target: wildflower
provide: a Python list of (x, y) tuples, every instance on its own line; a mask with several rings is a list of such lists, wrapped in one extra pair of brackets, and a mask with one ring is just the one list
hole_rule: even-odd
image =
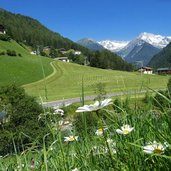
[(19, 164), (17, 167), (17, 171), (19, 171), (23, 170), (23, 169), (25, 165), (23, 164)]
[(96, 101), (94, 104), (86, 105), (83, 106), (78, 108), (76, 111), (77, 112), (87, 112), (96, 111), (102, 108), (111, 104), (112, 104), (111, 100), (113, 99), (106, 99), (102, 101)]
[(30, 168), (33, 169), (34, 169), (34, 167), (35, 163), (33, 159), (32, 159)]
[(59, 126), (62, 126), (64, 122), (63, 120), (59, 120), (59, 123), (58, 121)]
[(109, 146), (109, 148), (110, 148), (112, 153), (116, 154), (116, 144), (112, 139), (108, 138), (107, 141), (107, 142)]
[(155, 141), (149, 143), (147, 143), (149, 144), (143, 147), (143, 151), (150, 154), (154, 153), (158, 154), (162, 154), (167, 146), (165, 145), (160, 144), (162, 143), (158, 143)]
[(92, 149), (92, 150), (95, 156), (96, 155), (104, 154), (108, 153), (108, 148), (106, 146), (100, 145), (98, 146), (94, 146)]
[(122, 129), (116, 129), (116, 132), (120, 134), (124, 134), (125, 135), (131, 132), (134, 128), (135, 127), (130, 127), (130, 125), (124, 125), (120, 128)]
[(79, 169), (77, 168), (73, 169), (71, 170), (73, 171), (79, 171)]
[(98, 129), (97, 129), (95, 133), (96, 135), (101, 136), (103, 134), (104, 130), (108, 129), (106, 128), (102, 129), (104, 128), (100, 128)]
[(70, 136), (68, 137), (63, 137), (66, 139), (63, 141), (67, 142), (71, 142), (76, 141), (78, 140), (78, 136)]
[(58, 115), (62, 116), (64, 115), (64, 111), (61, 109), (56, 109), (53, 114), (55, 115), (56, 114), (60, 114)]

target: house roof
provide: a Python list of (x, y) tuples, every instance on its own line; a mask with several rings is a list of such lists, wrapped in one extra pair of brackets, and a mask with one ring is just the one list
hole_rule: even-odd
[(150, 67), (141, 67), (144, 69), (151, 69), (152, 71), (152, 68)]
[(171, 68), (158, 68), (157, 71), (168, 71), (169, 70), (170, 72)]
[(61, 60), (65, 60), (69, 58), (67, 57), (58, 57), (54, 59)]

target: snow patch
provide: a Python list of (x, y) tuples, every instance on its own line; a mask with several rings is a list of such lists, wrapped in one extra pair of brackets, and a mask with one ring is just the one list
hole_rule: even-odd
[(113, 52), (117, 52), (124, 48), (129, 42), (130, 41), (122, 41), (109, 40), (105, 40), (97, 42), (105, 48)]

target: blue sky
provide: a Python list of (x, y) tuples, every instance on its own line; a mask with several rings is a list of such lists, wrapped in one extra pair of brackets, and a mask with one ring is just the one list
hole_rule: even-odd
[(147, 32), (156, 34), (160, 34), (166, 36), (171, 36), (171, 0), (47, 0), (0, 0), (0, 7), (14, 13), (19, 13), (33, 18), (38, 20), (52, 31), (60, 33), (61, 35), (70, 39), (76, 41), (82, 38), (93, 38), (96, 40), (104, 40), (108, 39), (115, 40), (130, 40), (136, 37), (142, 32)]

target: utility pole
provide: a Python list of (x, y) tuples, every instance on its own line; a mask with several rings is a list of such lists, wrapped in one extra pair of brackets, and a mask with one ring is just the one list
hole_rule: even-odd
[(140, 70), (141, 68), (141, 75), (142, 77), (143, 65), (143, 60), (141, 61), (136, 61), (137, 66), (141, 65), (139, 66), (141, 66)]

